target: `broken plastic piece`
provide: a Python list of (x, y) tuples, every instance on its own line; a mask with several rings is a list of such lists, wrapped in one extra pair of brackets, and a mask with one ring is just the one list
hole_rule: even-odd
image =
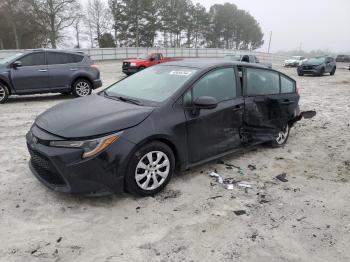
[(237, 185), (243, 188), (252, 188), (252, 186), (250, 184), (246, 183), (242, 182), (244, 183), (240, 183)]
[(239, 170), (239, 174), (242, 176), (246, 175), (245, 174), (243, 170), (243, 169), (240, 168)]
[(286, 179), (286, 175), (288, 174), (284, 173), (281, 174), (275, 177), (282, 182), (288, 182), (288, 179)]
[(236, 211), (232, 211), (238, 216), (239, 216), (247, 213), (246, 212), (245, 210), (238, 210)]
[(216, 177), (219, 184), (222, 184), (224, 188), (229, 190), (233, 190), (234, 186), (232, 183), (224, 183), (224, 178), (220, 175), (215, 172), (211, 172), (209, 175), (209, 176), (214, 177)]

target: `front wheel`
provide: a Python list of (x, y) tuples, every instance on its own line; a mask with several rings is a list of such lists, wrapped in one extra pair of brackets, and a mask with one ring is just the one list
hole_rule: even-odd
[(336, 67), (333, 67), (332, 72), (331, 70), (330, 75), (334, 75), (336, 70)]
[(323, 76), (325, 72), (325, 68), (321, 68), (319, 74), (317, 75), (322, 76)]
[(130, 162), (125, 179), (126, 189), (131, 193), (135, 195), (148, 196), (153, 195), (159, 192), (167, 185), (175, 171), (175, 158), (173, 152), (166, 144), (159, 142), (152, 142), (145, 145), (135, 152)]
[(289, 125), (288, 125), (280, 131), (275, 139), (276, 140), (271, 141), (271, 143), (270, 143), (272, 147), (280, 147), (286, 144), (287, 141), (289, 137), (290, 129)]
[(298, 72), (298, 76), (303, 76), (304, 74), (300, 71), (298, 69), (297, 74)]
[(6, 103), (8, 99), (9, 95), (9, 91), (7, 87), (4, 85), (0, 83), (0, 104)]
[(145, 69), (145, 68), (146, 67), (142, 66), (138, 68), (138, 71), (141, 71)]
[(84, 79), (79, 79), (73, 83), (72, 92), (74, 96), (79, 97), (84, 97), (90, 95), (92, 92), (92, 86), (90, 82)]

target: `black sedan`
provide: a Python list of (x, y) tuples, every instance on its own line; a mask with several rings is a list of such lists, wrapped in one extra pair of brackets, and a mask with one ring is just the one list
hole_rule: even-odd
[(313, 117), (313, 113), (300, 113), (298, 104), (299, 98), (295, 81), (282, 73), (257, 65), (237, 62), (201, 60), (185, 60), (160, 65), (149, 68), (114, 84), (99, 94), (60, 104), (50, 109), (38, 117), (27, 135), (27, 145), (31, 155), (30, 166), (33, 173), (40, 181), (53, 190), (72, 193), (82, 193), (90, 195), (101, 195), (124, 191), (140, 195), (153, 195), (165, 187), (176, 170), (184, 170), (191, 167), (258, 144), (267, 142), (274, 146), (281, 146), (286, 143), (290, 130), (294, 123), (304, 117)]

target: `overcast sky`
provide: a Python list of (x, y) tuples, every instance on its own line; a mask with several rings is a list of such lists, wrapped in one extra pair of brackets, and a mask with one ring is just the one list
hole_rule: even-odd
[(265, 45), (261, 48), (263, 51), (267, 50), (268, 40), (270, 32), (272, 30), (272, 37), (271, 48), (272, 52), (284, 50), (297, 50), (302, 42), (302, 49), (308, 51), (319, 49), (329, 49), (334, 52), (350, 52), (350, 0), (233, 0), (198, 0), (193, 2), (199, 2), (208, 8), (215, 3), (223, 3), (228, 2), (236, 4), (239, 9), (243, 9), (250, 12), (257, 20), (260, 24), (264, 35)]
[[(350, 0), (192, 0), (194, 3), (199, 2), (207, 8), (216, 3), (223, 3), (228, 2), (236, 4), (239, 9), (243, 9), (250, 12), (257, 20), (260, 24), (264, 35), (265, 45), (259, 50), (267, 52), (268, 41), (271, 30), (272, 32), (271, 52), (291, 50), (298, 50), (301, 44), (303, 50), (308, 51), (320, 49), (328, 49), (333, 52), (350, 52)], [(82, 0), (84, 3), (88, 0)]]

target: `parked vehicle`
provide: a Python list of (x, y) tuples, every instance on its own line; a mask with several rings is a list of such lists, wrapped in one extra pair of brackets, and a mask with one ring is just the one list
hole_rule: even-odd
[(283, 146), (287, 141), (291, 127), (303, 117), (308, 118), (313, 117), (316, 112), (300, 112), (298, 104), (299, 98), (295, 81), (283, 73), (254, 64), (235, 62), (192, 60), (186, 60), (154, 66), (122, 80), (114, 84), (102, 92), (79, 100), (66, 102), (55, 106), (38, 117), (26, 136), (28, 148), (31, 156), (30, 167), (35, 176), (48, 187), (56, 191), (97, 195), (108, 194), (125, 190), (132, 193), (145, 196), (155, 194), (164, 188), (176, 170), (183, 170), (228, 154), (250, 148), (258, 144), (267, 142), (274, 147)]
[(350, 62), (350, 55), (338, 55), (336, 58), (336, 62)]
[(336, 71), (336, 63), (334, 59), (334, 58), (326, 56), (327, 57), (319, 57), (311, 58), (299, 65), (297, 69), (297, 72), (299, 76), (303, 76), (305, 74), (309, 74), (321, 76), (325, 73), (330, 73), (330, 75), (334, 75)]
[(75, 96), (80, 97), (90, 95), (93, 89), (103, 86), (100, 77), (100, 73), (97, 67), (88, 56), (82, 53), (39, 49), (38, 50), (26, 51), (22, 53), (18, 53), (10, 57), (0, 60), (0, 103), (5, 103), (10, 95), (21, 95), (45, 93), (59, 93), (68, 94), (72, 92)]
[(270, 63), (260, 63), (260, 60), (254, 55), (246, 55), (232, 54), (234, 55), (227, 54), (229, 55), (225, 55), (224, 58), (225, 60), (236, 61), (250, 63), (255, 63), (260, 64), (269, 68), (272, 68), (272, 64)]
[(308, 60), (305, 57), (301, 56), (292, 56), (291, 58), (284, 61), (283, 66), (288, 67), (296, 67), (302, 64), (302, 62), (304, 62)]
[(150, 54), (143, 54), (136, 59), (131, 59), (123, 61), (122, 66), (122, 70), (126, 75), (130, 75), (145, 69), (146, 68), (162, 63), (173, 61), (174, 61), (174, 59), (164, 58), (163, 54), (161, 53), (154, 53)]

